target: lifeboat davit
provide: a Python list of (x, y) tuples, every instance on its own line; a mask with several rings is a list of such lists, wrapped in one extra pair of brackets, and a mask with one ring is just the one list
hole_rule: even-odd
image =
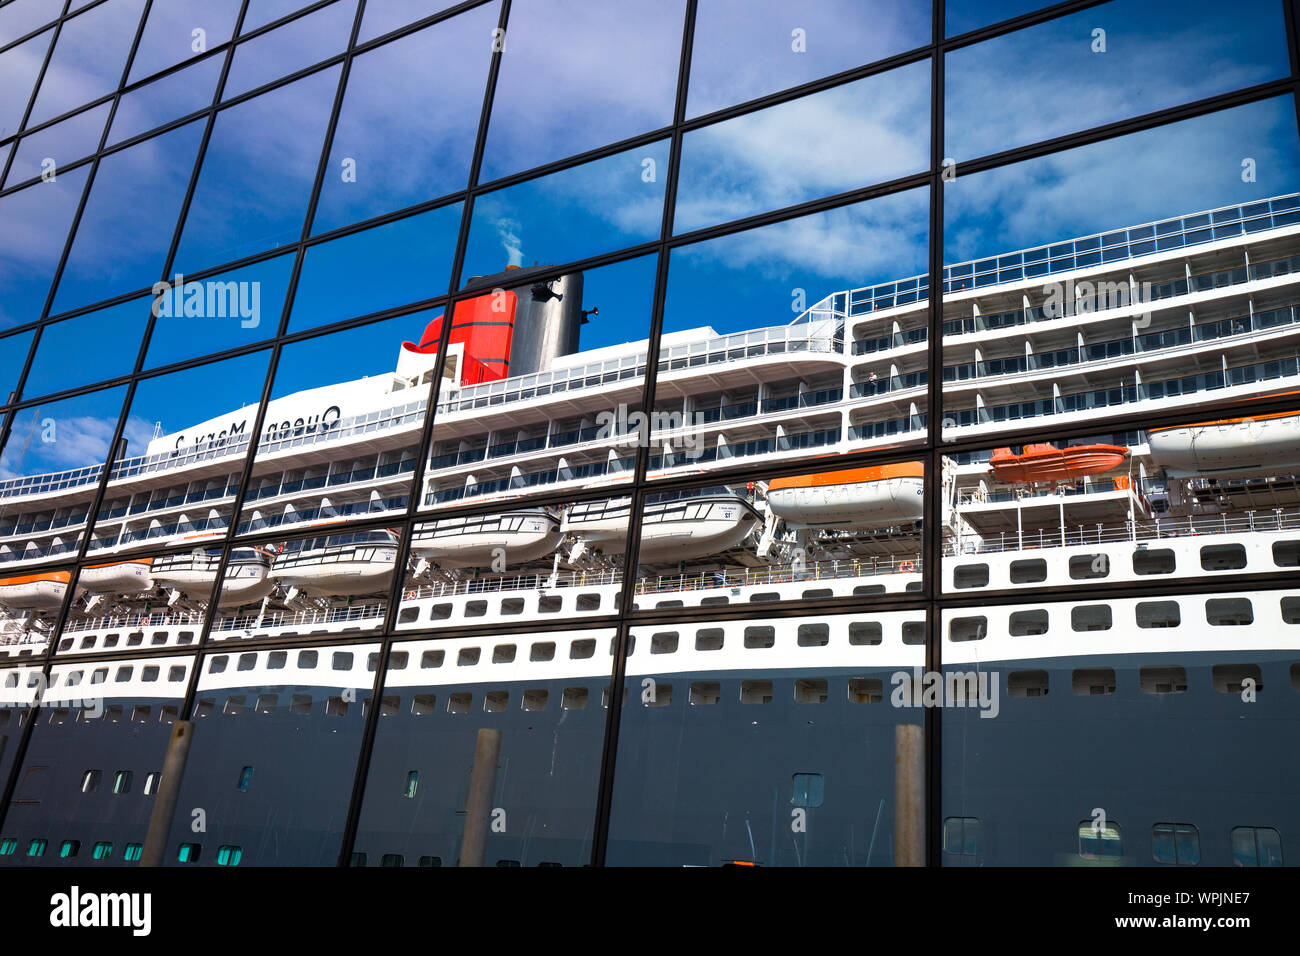
[[(639, 561), (643, 563), (690, 560), (722, 553), (745, 539), (761, 519), (756, 510), (739, 495), (728, 492), (724, 494), (692, 494), (658, 497), (647, 502), (641, 529)], [(631, 499), (625, 498), (607, 501), (583, 502), (570, 507), (564, 523), (565, 530), (582, 538), (592, 547), (611, 553), (620, 552), (625, 546)]]
[(1205, 473), (1238, 474), (1270, 472), (1300, 468), (1300, 413), (1295, 411), (1198, 423), (1190, 425), (1152, 429), (1147, 433), (1152, 458), (1172, 477), (1189, 477)]
[(774, 479), (769, 483), (767, 501), (773, 513), (794, 525), (854, 528), (880, 527), (921, 519), (923, 515), (924, 466), (920, 461), (861, 468)]
[[(221, 553), (220, 549), (202, 550), (165, 556), (154, 560), (151, 574), (156, 584), (178, 592), (192, 601), (210, 601)], [(231, 607), (259, 601), (274, 590), (275, 582), (270, 579), (271, 556), (265, 549), (252, 547), (234, 548), (226, 567), (225, 577), (217, 603), (219, 607)]]
[(79, 585), (92, 594), (136, 594), (153, 590), (154, 582), (151, 574), (152, 558), (133, 559), (92, 565), (82, 569), (78, 581)]
[(390, 583), (396, 561), (398, 542), (395, 535), (388, 531), (365, 531), (292, 541), (276, 556), (269, 575), (277, 583), (314, 597), (356, 596), (385, 590)]
[(498, 555), (503, 555), (507, 565), (511, 567), (552, 554), (562, 541), (559, 518), (541, 508), (519, 510), (487, 516), (441, 519), (417, 527), (412, 539), (411, 552), (444, 567), (489, 566)]
[[(65, 571), (48, 571), (0, 578), (0, 606), (15, 610), (48, 611), (61, 609), (72, 573)], [(82, 589), (79, 585), (75, 591), (79, 595)]]
[(1103, 473), (1120, 466), (1128, 459), (1129, 451), (1126, 447), (1102, 444), (1076, 445), (1061, 449), (1049, 444), (1028, 444), (1021, 454), (1014, 454), (1010, 448), (997, 448), (989, 461), (996, 481), (1012, 483), (1064, 482)]

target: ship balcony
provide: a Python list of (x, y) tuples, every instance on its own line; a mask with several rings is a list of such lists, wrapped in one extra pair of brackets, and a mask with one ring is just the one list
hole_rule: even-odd
[[(447, 479), (439, 479), (425, 492), (423, 503), (425, 507), (468, 503), (524, 493), (538, 489), (557, 490), (589, 486), (593, 480), (622, 475), (630, 477), (635, 466), (635, 455), (630, 453), (615, 459), (603, 459), (579, 465), (565, 464), (507, 476), (461, 481), (447, 488)], [(831, 427), (714, 444), (695, 450), (671, 452), (660, 451), (650, 454), (647, 472), (657, 477), (677, 469), (697, 469), (703, 464), (731, 465), (732, 459), (763, 460), (765, 455), (785, 460), (791, 452), (824, 448), (841, 451), (842, 427), (837, 424)]]
[(977, 488), (958, 492), (958, 511), (970, 526), (987, 540), (996, 536), (999, 543), (1005, 543), (1009, 534), (1013, 541), (1021, 529), (1054, 525), (1062, 542), (1069, 533), (1077, 537), (1080, 527), (1110, 526), (1124, 522), (1131, 516), (1144, 520), (1151, 517), (1144, 492), (1163, 486), (1162, 482), (1138, 483), (1138, 488), (1128, 487), (1127, 479), (1111, 480), (1082, 480), (1054, 490), (1022, 488), (986, 491)]
[[(976, 344), (1018, 334), (1045, 334), (1053, 331), (1086, 328), (1120, 319), (1140, 317), (1152, 312), (1202, 310), (1217, 303), (1238, 301), (1242, 312), (1247, 312), (1247, 296), (1272, 294), (1295, 285), (1300, 268), (1300, 254), (1283, 258), (1226, 268), (1179, 278), (1153, 285), (1146, 300), (1133, 301), (1126, 280), (1119, 292), (1066, 303), (1059, 310), (1043, 305), (1001, 312), (946, 319), (944, 325), (944, 342), (955, 339)], [(1034, 292), (1041, 298), (1041, 289)]]
[[(664, 421), (667, 416), (676, 416), (688, 423), (674, 429), (654, 428), (649, 439), (652, 444), (678, 444), (673, 440), (680, 434), (689, 434), (691, 441), (715, 442), (722, 430), (746, 426), (751, 420), (762, 418), (764, 424), (798, 426), (812, 410), (835, 411), (843, 397), (843, 388), (833, 387), (797, 395), (787, 395), (682, 412), (660, 409), (650, 413), (652, 423)], [(605, 453), (611, 448), (622, 450), (636, 445), (639, 440), (636, 429), (610, 437), (608, 425), (591, 425), (527, 439), (471, 448), (435, 456), (430, 459), (428, 469), (431, 474), (450, 475), (459, 470), (521, 466), (535, 462), (541, 452), (549, 452), (551, 457), (589, 458)], [(476, 438), (484, 442), (481, 432)]]
[(1053, 384), (1051, 397), (989, 405), (977, 394), (975, 407), (945, 407), (945, 431), (950, 435), (968, 432), (974, 434), (992, 433), (1018, 427), (1027, 420), (1041, 419), (1045, 422), (1071, 422), (1084, 420), (1103, 408), (1135, 413), (1168, 407), (1168, 399), (1177, 398), (1182, 407), (1272, 391), (1300, 381), (1300, 361), (1294, 353), (1290, 356), (1229, 367), (1221, 370), (1137, 383), (1116, 384), (1107, 387), (1066, 391)]
[(352, 502), (333, 502), (306, 508), (287, 506), (278, 513), (264, 514), (260, 509), (246, 510), (235, 532), (242, 535), (276, 529), (292, 529), (324, 522), (331, 522), (350, 517), (364, 517), (406, 510), (410, 495), (402, 494), (379, 498), (369, 498)]
[[(1231, 365), (1241, 365), (1295, 353), (1299, 344), (1294, 340), (1300, 331), (1300, 308), (1290, 307), (1284, 310), (1216, 321), (1192, 328), (1176, 329), (1045, 352), (1021, 354), (944, 366), (945, 393), (984, 391), (1002, 386), (1018, 388), (1035, 383), (1067, 383), (1072, 376), (1084, 383), (1095, 373), (1127, 370), (1126, 376), (1138, 370), (1143, 377), (1163, 378), (1195, 371), (1222, 364), (1220, 354)], [(1246, 325), (1253, 320), (1258, 320), (1255, 329)]]

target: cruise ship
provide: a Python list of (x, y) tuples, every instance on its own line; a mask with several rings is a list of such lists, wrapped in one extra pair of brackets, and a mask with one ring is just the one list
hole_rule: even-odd
[[(148, 649), (192, 646), (213, 603), (212, 639), (232, 644), (204, 661), (194, 719), (247, 713), (213, 780), (271, 762), (257, 720), (335, 720), (331, 748), (358, 742), (378, 656), (376, 643), (316, 651), (239, 650), (238, 639), (376, 635), (396, 597), (396, 628), (417, 637), (393, 653), (380, 712), (395, 727), (474, 714), (503, 728), (519, 767), (546, 767), (559, 722), (595, 751), (559, 775), (518, 770), (510, 783), (553, 811), (538, 829), (491, 838), (502, 865), (581, 864), (588, 858), (614, 630), (572, 623), (615, 616), (628, 574), (636, 610), (747, 607), (753, 616), (633, 626), (608, 862), (888, 865), (892, 860), (892, 726), (922, 717), (896, 696), (899, 674), (921, 676), (927, 629), (924, 611), (873, 609), (872, 596), (921, 591), (924, 463), (846, 464), (836, 456), (869, 449), (905, 450), (927, 434), (927, 278), (829, 292), (795, 319), (735, 333), (700, 327), (662, 335), (654, 397), (645, 397), (646, 341), (583, 350), (583, 275), (516, 269), (470, 281), (439, 361), (443, 315), (394, 344), (394, 372), (276, 398), (268, 408), (242, 513), (232, 511), (254, 426), (254, 407), (156, 436), (141, 455), (114, 462), (95, 521), (88, 514), (105, 466), (0, 481), (0, 652), (12, 658)], [(993, 691), (943, 714), (945, 863), (1218, 864), (1300, 861), (1299, 772), (1276, 755), (1300, 728), (1300, 589), (1243, 593), (1215, 576), (1300, 569), (1300, 195), (1285, 195), (945, 267), (942, 437), (988, 447), (943, 458), (941, 587), (946, 594), (1023, 590), (1023, 602), (949, 611), (938, 627), (945, 671), (980, 673)], [(86, 689), (164, 739), (190, 673), (183, 657), (55, 665), (45, 701), (79, 700)], [(428, 852), (405, 849), (413, 803), (395, 788), (366, 796), (354, 863), (452, 865), (460, 838), (454, 814), (429, 824)], [(332, 862), (308, 820), (270, 847), (251, 821), (274, 811), (251, 793), (227, 813), (249, 862)], [(1169, 411), (1187, 409), (1188, 424), (1019, 445), (1018, 430), (1077, 427), (1098, 413)], [(662, 819), (683, 779), (663, 769), (668, 747), (683, 766), (698, 755), (725, 823)], [(398, 531), (373, 526), (408, 509), (430, 386), (440, 367), (434, 427), (406, 566)], [(1194, 579), (1202, 590), (1157, 598), (1089, 601), (1089, 583)], [(760, 605), (860, 596), (861, 612), (768, 618)], [(649, 444), (649, 479), (686, 478), (630, 507), (636, 449)], [(1247, 418), (1224, 417), (1225, 401), (1296, 395), (1296, 409)], [(374, 764), (405, 775), (398, 730), (380, 729)], [(465, 782), (428, 772), (424, 799), (456, 806)], [(761, 714), (770, 729), (762, 767), (735, 740)], [(789, 796), (790, 782), (826, 766), (825, 793)], [(30, 700), (30, 668), (13, 668), (3, 702)], [(792, 800), (818, 822), (792, 838), (787, 821)], [(233, 520), (238, 536), (218, 585), (220, 547)], [(1046, 602), (1038, 591), (1079, 586), (1078, 600)], [(742, 464), (756, 475), (736, 484), (713, 472)], [(87, 565), (77, 576), (67, 564), (88, 534)], [(1228, 764), (1261, 770), (1248, 785), (1221, 770)], [(473, 757), (472, 734), (454, 743), (456, 766)], [(351, 759), (341, 756), (333, 785), (350, 788)], [(630, 522), (641, 522), (639, 553), (626, 556)]]

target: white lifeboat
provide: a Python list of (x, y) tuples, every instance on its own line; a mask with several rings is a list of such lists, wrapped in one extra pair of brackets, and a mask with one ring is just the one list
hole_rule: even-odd
[[(153, 578), (157, 584), (176, 591), (190, 600), (207, 601), (211, 599), (221, 553), (219, 548), (170, 555), (153, 560)], [(219, 607), (230, 607), (259, 601), (274, 590), (275, 582), (269, 578), (271, 556), (262, 548), (244, 547), (233, 549), (226, 568), (225, 577), (217, 602)]]
[(538, 508), (517, 510), (494, 515), (441, 519), (420, 525), (415, 531), (411, 545), (412, 553), (449, 568), (489, 565), (498, 555), (503, 555), (507, 564), (512, 567), (553, 553), (562, 541), (559, 519), (545, 510)]
[(1300, 468), (1300, 412), (1284, 412), (1257, 416), (1198, 423), (1190, 425), (1153, 429), (1147, 432), (1151, 456), (1172, 477), (1190, 477), (1206, 473), (1227, 474), (1250, 474)]
[[(0, 578), (0, 606), (15, 610), (49, 611), (61, 609), (72, 573), (65, 571), (47, 571)], [(75, 591), (79, 595), (82, 589), (79, 585)]]
[[(739, 495), (727, 491), (723, 493), (691, 493), (654, 496), (646, 503), (641, 532), (639, 559), (642, 563), (691, 560), (721, 553), (740, 543), (760, 521), (757, 511)], [(585, 502), (570, 506), (564, 527), (593, 545), (606, 551), (622, 549), (626, 540), (630, 498), (607, 501)]]
[(152, 558), (138, 558), (83, 567), (77, 582), (90, 594), (120, 594), (127, 595), (150, 591), (155, 585), (151, 574)]
[(923, 518), (923, 465), (919, 462), (902, 463), (772, 479), (768, 486), (767, 501), (772, 512), (792, 525), (816, 527), (862, 528), (881, 527)]
[(397, 537), (391, 531), (364, 531), (291, 541), (277, 554), (269, 575), (279, 585), (316, 597), (353, 596), (382, 591), (388, 587), (395, 566), (398, 547)]

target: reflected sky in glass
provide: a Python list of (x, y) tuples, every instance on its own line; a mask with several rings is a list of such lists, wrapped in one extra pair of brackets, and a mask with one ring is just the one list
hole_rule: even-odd
[(930, 43), (931, 0), (805, 0), (795, 5), (786, 0), (701, 0), (697, 8), (686, 115), (694, 117), (867, 64)]
[(0, 55), (0, 90), (6, 91), (0, 98), (0, 138), (13, 135), (17, 130), (27, 106), (31, 92), (47, 52), (54, 31), (50, 30), (30, 39)]
[(152, 3), (143, 33), (132, 64), (128, 82), (134, 82), (216, 47), (230, 39), (241, 4), (239, 0), (169, 0)]
[(119, 101), (107, 142), (109, 146), (211, 105), (224, 59), (223, 54), (215, 54), (124, 95)]
[(387, 309), (416, 301), (446, 295), (464, 204), (456, 203), (314, 246), (306, 251), (289, 326), (294, 331)]
[(342, 52), (347, 46), (355, 15), (356, 0), (338, 0), (333, 4), (296, 19), (267, 33), (237, 45), (223, 94), (223, 98), (231, 98)]
[(476, 40), (492, 31), (498, 16), (495, 4), (489, 4), (389, 43), (354, 59), (313, 224), (316, 234), (466, 188), (491, 52)]
[[(60, 175), (52, 182), (41, 182), (0, 198), (0, 329), (35, 321), (41, 317), (54, 273), (67, 241), (68, 231), (87, 178), (88, 164)], [(30, 223), (41, 223), (41, 229), (30, 229)]]
[[(90, 466), (104, 463), (127, 391), (123, 385), (113, 388), (25, 409), (15, 416), (8, 441), (0, 455), (0, 480)], [(128, 429), (128, 436), (140, 437), (140, 431)]]
[(1044, 0), (945, 0), (946, 35), (952, 37), (1052, 5)]
[(721, 334), (788, 324), (805, 309), (832, 293), (923, 273), (927, 267), (928, 200), (926, 189), (916, 189), (674, 249), (671, 254), (664, 319), (665, 332), (708, 326)]
[(33, 329), (0, 339), (0, 404), (8, 403), (9, 393), (14, 390), (30, 350), (30, 346), (35, 334)]
[(57, 17), (61, 12), (61, 6), (48, 0), (17, 0), (0, 8), (0, 45), (7, 44), (39, 27)]
[(260, 27), (267, 25), (311, 4), (314, 0), (249, 0), (241, 32), (245, 34)]
[[(959, 175), (945, 186), (945, 263), (952, 264), (1076, 237), (1300, 190), (1300, 155), (1293, 98), (1282, 96), (965, 177)], [(1242, 156), (1256, 159), (1256, 182), (1243, 182)]]
[[(367, 0), (358, 42), (363, 43), (388, 33), (400, 27), (432, 15), (454, 5), (446, 0)], [(492, 11), (492, 29), (498, 21), (498, 5), (494, 3), (488, 5)]]
[(114, 90), (121, 79), (144, 5), (144, 0), (109, 0), (63, 23), (28, 124), (34, 125), (64, 113)]
[(923, 171), (929, 163), (929, 63), (909, 65), (684, 134), (674, 230), (680, 233)]
[(294, 254), (285, 254), (200, 280), (186, 279), (177, 299), (175, 275), (169, 277), (168, 287), (159, 291), (170, 299), (160, 302), (144, 367), (151, 368), (260, 341), (275, 335), (278, 329), (294, 260)]
[(663, 181), (667, 174), (668, 142), (660, 141), (478, 197), (475, 204), (463, 276), (496, 274), (509, 265), (550, 265), (573, 261), (657, 238), (662, 225)]
[[(683, 0), (668, 0), (653, 4), (618, 4), (595, 0), (535, 0), (512, 7), (480, 179), (484, 182), (668, 125), (673, 116), (684, 13)], [(490, 34), (480, 42), (491, 46)]]
[(196, 121), (102, 158), (60, 282), (52, 312), (58, 313), (152, 284), (161, 277), (203, 132), (204, 122)]
[(1271, 80), (1290, 73), (1281, 4), (1260, 0), (1225, 5), (1215, 0), (1116, 0), (1108, 3), (953, 52), (946, 61), (945, 154), (961, 161)]
[(132, 372), (148, 320), (152, 297), (146, 296), (45, 326), (42, 330), (33, 363), (23, 390), (24, 398), (31, 398), (117, 377)]
[(189, 211), (176, 260), (179, 271), (192, 272), (299, 239), (321, 153), (321, 146), (338, 81), (339, 69), (336, 65), (230, 108), (218, 114)]
[(79, 113), (72, 117), (20, 140), (14, 160), (5, 181), (8, 188), (37, 177), (43, 173), (42, 163), (48, 158), (54, 160), (56, 176), (58, 167), (67, 165), (96, 151), (112, 104), (105, 103)]
[[(423, 311), (286, 345), (282, 351), (272, 392), (273, 399), (307, 389), (357, 380), (366, 377), (390, 375), (396, 368), (403, 341), (416, 341), (436, 311)], [(410, 400), (416, 400), (424, 394), (411, 391), (401, 394)]]

